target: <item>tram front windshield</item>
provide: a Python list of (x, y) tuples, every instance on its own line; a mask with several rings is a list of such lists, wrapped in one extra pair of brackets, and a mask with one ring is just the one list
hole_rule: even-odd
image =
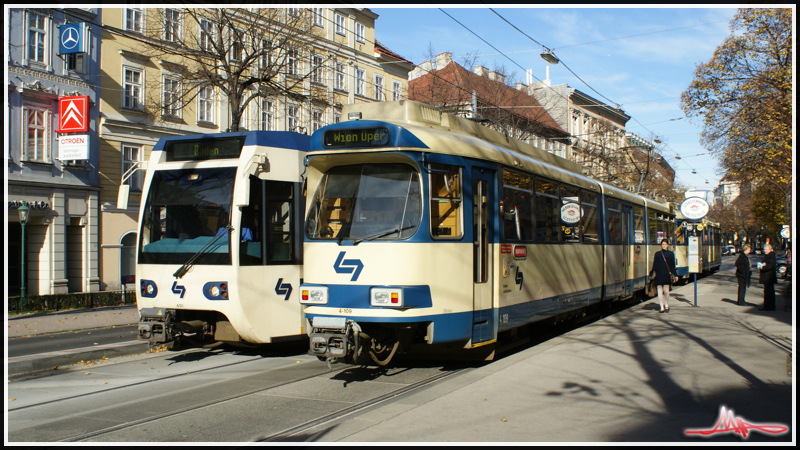
[(362, 241), (377, 239), (402, 239), (412, 236), (419, 224), (421, 213), (420, 180), (418, 172), (407, 164), (364, 164), (363, 165), (341, 166), (333, 168), (324, 175), (311, 202), (311, 206), (306, 223), (306, 234), (310, 239)]
[(139, 251), (139, 263), (164, 264), (182, 264), (195, 255), (199, 256), (193, 264), (231, 264), (228, 226), (229, 224), (236, 168), (219, 168), (195, 169), (158, 170), (154, 174), (144, 208)]

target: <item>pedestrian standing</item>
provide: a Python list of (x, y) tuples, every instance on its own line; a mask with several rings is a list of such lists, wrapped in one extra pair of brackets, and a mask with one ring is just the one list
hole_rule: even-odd
[(669, 312), (669, 304), (668, 306), (670, 287), (677, 278), (675, 274), (676, 270), (675, 258), (674, 253), (668, 250), (669, 243), (667, 239), (662, 239), (661, 244), (662, 250), (655, 254), (651, 272), (650, 273), (651, 278), (654, 278), (654, 284), (656, 285), (658, 298), (660, 309), (659, 313)]
[(771, 244), (765, 244), (763, 249), (765, 255), (762, 262), (757, 265), (760, 271), (759, 278), (759, 282), (764, 285), (764, 304), (760, 311), (775, 311), (775, 290), (774, 286), (777, 282), (776, 267), (776, 259)]
[(745, 244), (735, 263), (736, 269), (736, 275), (738, 282), (738, 288), (737, 305), (743, 306), (745, 303), (746, 288), (750, 287), (750, 283), (752, 271), (749, 256), (751, 249), (750, 245)]

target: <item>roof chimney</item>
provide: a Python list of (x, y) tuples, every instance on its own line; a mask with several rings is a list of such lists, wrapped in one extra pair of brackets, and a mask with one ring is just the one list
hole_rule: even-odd
[(442, 69), (449, 64), (452, 60), (452, 52), (444, 52), (436, 55), (436, 69), (438, 70)]
[(486, 67), (482, 66), (475, 66), (474, 71), (477, 75), (481, 76), (485, 76), (488, 75), (488, 70)]
[(546, 66), (546, 73), (545, 80), (543, 80), (543, 84), (548, 85), (546, 86), (551, 86), (551, 81), (549, 77), (549, 66)]
[(496, 72), (497, 71), (490, 71), (488, 75), (490, 80), (497, 81), (503, 83), (504, 83), (505, 79), (505, 76)]

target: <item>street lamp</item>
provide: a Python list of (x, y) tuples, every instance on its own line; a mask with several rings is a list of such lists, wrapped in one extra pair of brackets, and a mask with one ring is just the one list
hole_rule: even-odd
[(551, 50), (547, 49), (546, 48), (547, 51), (540, 54), (541, 57), (547, 62), (553, 64), (557, 64), (559, 63), (559, 59), (553, 54)]
[(21, 250), (21, 274), (20, 309), (24, 311), (24, 306), (26, 294), (25, 281), (25, 257), (25, 227), (29, 217), (29, 208), (24, 204), (18, 207), (19, 220), (22, 229)]

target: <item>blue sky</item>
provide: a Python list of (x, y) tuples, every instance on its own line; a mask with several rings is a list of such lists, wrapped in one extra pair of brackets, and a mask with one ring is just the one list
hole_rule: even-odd
[[(714, 7), (699, 8), (690, 6), (577, 8), (513, 7), (491, 6), (502, 18), (486, 7), (447, 5), (441, 7), (450, 17), (435, 7), (369, 7), (380, 16), (376, 22), (376, 39), (393, 51), (417, 64), (425, 61), (431, 47), (434, 54), (452, 52), (454, 61), (459, 62), (467, 55), (479, 55), (475, 64), (492, 69), (503, 66), (508, 74), (514, 72), (514, 82), (525, 82), (525, 70), (532, 69), (535, 81), (546, 79), (546, 65), (553, 85), (564, 83), (609, 104), (619, 104), (631, 118), (626, 129), (645, 138), (658, 137), (661, 141), (662, 154), (676, 171), (676, 182), (690, 189), (713, 190), (721, 177), (717, 163), (699, 143), (699, 121), (690, 122), (680, 108), (680, 96), (693, 79), (696, 66), (709, 60), (716, 49), (730, 33), (729, 23), (735, 13), (736, 8)], [(550, 48), (580, 79), (568, 71), (563, 64), (552, 65), (541, 59), (542, 46)], [(506, 20), (525, 33), (515, 30)], [(476, 34), (492, 45), (485, 44)]]

